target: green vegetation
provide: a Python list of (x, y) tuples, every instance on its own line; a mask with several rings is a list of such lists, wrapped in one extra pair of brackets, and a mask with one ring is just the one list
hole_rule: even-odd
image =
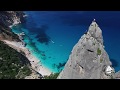
[[(23, 77), (27, 76), (31, 74), (31, 72), (30, 67), (29, 69), (30, 64), (27, 58), (21, 54), (19, 53), (15, 50), (8, 46), (2, 42), (0, 40), (0, 79), (16, 79), (25, 78)], [(23, 74), (20, 74), (21, 73)]]
[(103, 59), (100, 59), (100, 63), (102, 63)]
[(55, 74), (51, 73), (50, 76), (44, 76), (44, 79), (57, 79), (57, 78), (59, 74), (60, 73), (53, 73)]
[(22, 66), (24, 67), (20, 68), (20, 70), (18, 74), (17, 73), (16, 78), (24, 79), (25, 76), (29, 76), (31, 74), (31, 70), (26, 66)]
[(92, 45), (95, 45), (94, 41)]
[(97, 55), (101, 55), (101, 51), (98, 47), (97, 51)]
[(24, 66), (21, 70), (23, 73), (24, 74), (27, 76), (31, 74), (31, 70), (26, 66)]

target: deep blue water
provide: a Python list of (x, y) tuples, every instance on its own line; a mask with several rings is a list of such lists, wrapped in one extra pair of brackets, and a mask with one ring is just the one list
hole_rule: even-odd
[(111, 60), (116, 71), (120, 70), (120, 54), (119, 56), (120, 50), (120, 34), (119, 36), (120, 30), (120, 11), (26, 11), (24, 12), (28, 15), (26, 19), (26, 23), (20, 26), (20, 25), (16, 27), (13, 27), (13, 31), (17, 33), (19, 33), (23, 31), (27, 34), (26, 35), (24, 38), (27, 45), (26, 47), (30, 49), (30, 50), (34, 55), (40, 59), (44, 66), (48, 67), (48, 68), (54, 72), (57, 72), (61, 70), (68, 59), (69, 56), (73, 47), (88, 28), (94, 18), (95, 18), (98, 24), (102, 30), (104, 41), (105, 49), (107, 52)]

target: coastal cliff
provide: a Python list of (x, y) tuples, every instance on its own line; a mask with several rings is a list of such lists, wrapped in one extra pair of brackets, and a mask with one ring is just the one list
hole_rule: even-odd
[(20, 23), (25, 22), (24, 15), (25, 14), (21, 11), (0, 11), (0, 40), (4, 40), (15, 41), (20, 41), (18, 36), (12, 32), (10, 27), (13, 25), (19, 24)]
[(75, 46), (74, 45), (72, 52), (71, 50), (71, 55), (70, 55), (68, 60), (64, 68), (59, 75), (57, 79), (113, 79), (117, 77), (115, 76), (120, 76), (120, 74), (119, 73), (115, 75), (115, 71), (113, 67), (112, 68), (112, 63), (111, 63), (108, 55), (104, 48), (103, 38), (102, 33), (102, 31), (94, 19), (89, 27), (87, 32), (83, 35)]
[[(25, 22), (24, 16), (25, 14), (21, 11), (0, 11), (0, 79), (38, 79), (42, 78), (42, 75), (32, 68), (32, 65), (28, 57), (27, 56), (26, 52), (28, 52), (28, 50), (24, 47), (25, 46), (21, 44), (24, 42), (21, 41), (20, 36), (12, 32), (11, 27), (18, 24)], [(21, 47), (24, 48), (26, 49), (21, 49)], [(10, 43), (5, 43), (8, 42)], [(14, 47), (17, 46), (19, 47)], [(31, 53), (29, 56), (30, 57)], [(31, 59), (32, 61), (32, 58)]]
[(24, 23), (23, 22), (25, 21), (24, 16), (25, 14), (21, 11), (0, 11), (0, 24), (5, 24), (3, 25), (7, 27), (14, 24)]

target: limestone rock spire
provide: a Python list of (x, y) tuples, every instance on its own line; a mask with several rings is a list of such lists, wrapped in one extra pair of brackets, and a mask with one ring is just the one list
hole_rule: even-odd
[(96, 22), (95, 18), (90, 25), (88, 31), (91, 35), (91, 36), (97, 40), (99, 40), (97, 41), (103, 45), (103, 40), (102, 31)]
[(112, 63), (111, 63), (108, 55), (103, 46), (102, 30), (101, 30), (96, 22), (95, 18), (90, 25), (88, 29), (88, 32), (83, 35), (78, 42), (73, 48), (70, 55), (68, 60), (64, 68), (61, 72), (58, 77), (58, 79), (109, 79), (114, 78), (114, 69), (110, 66), (112, 66)]

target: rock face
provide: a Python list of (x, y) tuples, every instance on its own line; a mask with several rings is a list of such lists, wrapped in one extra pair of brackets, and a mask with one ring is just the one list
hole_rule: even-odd
[(112, 63), (111, 63), (108, 55), (104, 48), (103, 42), (102, 31), (95, 21), (94, 19), (89, 27), (88, 31), (83, 35), (75, 46), (74, 46), (70, 56), (69, 57), (68, 61), (65, 66), (64, 68), (59, 75), (57, 79), (110, 79), (115, 78), (115, 72), (113, 67), (112, 69)]
[(25, 21), (24, 17), (24, 13), (21, 11), (0, 11), (0, 40), (6, 39), (7, 40), (14, 41), (12, 40), (19, 41), (20, 41), (18, 36), (12, 32), (10, 26), (15, 25), (19, 23), (21, 23)]
[(25, 21), (24, 16), (25, 14), (21, 11), (0, 11), (0, 24), (4, 24), (5, 26), (9, 26), (13, 24), (16, 24), (21, 23)]

